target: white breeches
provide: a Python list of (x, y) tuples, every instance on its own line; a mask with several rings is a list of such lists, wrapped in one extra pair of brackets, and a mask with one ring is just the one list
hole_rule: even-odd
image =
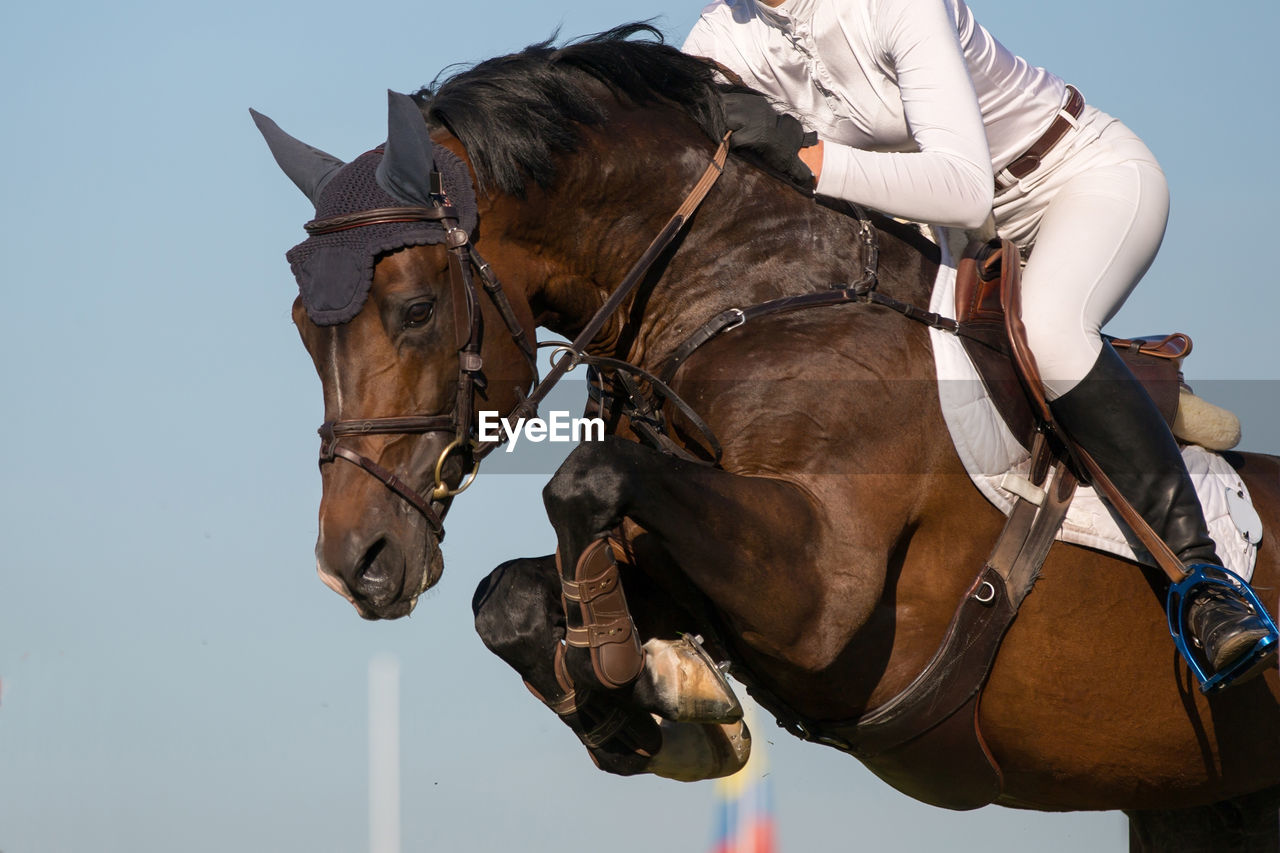
[(999, 233), (1017, 243), (1027, 261), (1023, 276), (1023, 323), (1050, 401), (1066, 393), (1090, 371), (1101, 348), (1100, 328), (1115, 314), (1151, 264), (1163, 238), (1169, 206), (1167, 185), (1162, 170), (1143, 142), (1119, 121), (1087, 105), (1075, 129), (1067, 134), (1045, 158), (1040, 168), (1021, 182), (995, 195), (994, 212)]

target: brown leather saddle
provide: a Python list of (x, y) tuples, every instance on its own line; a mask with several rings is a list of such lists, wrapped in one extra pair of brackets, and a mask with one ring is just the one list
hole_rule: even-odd
[[(1035, 362), (1027, 345), (1021, 317), (1020, 263), (1006, 264), (1005, 258), (1019, 258), (1018, 250), (1009, 240), (971, 241), (957, 267), (955, 316), (964, 331), (960, 338), (998, 410), (1014, 436), (1030, 449), (1037, 429), (1037, 420), (1051, 421)], [(1180, 361), (1192, 351), (1192, 340), (1182, 332), (1167, 335), (1127, 339), (1107, 338), (1151, 396), (1168, 424), (1172, 425), (1177, 410), (1182, 378)]]

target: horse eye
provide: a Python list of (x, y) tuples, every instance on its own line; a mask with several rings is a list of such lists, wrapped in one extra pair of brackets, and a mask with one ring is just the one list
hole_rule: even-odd
[(407, 328), (415, 328), (423, 326), (431, 319), (434, 309), (434, 302), (427, 301), (416, 303), (408, 307), (405, 313), (404, 326)]

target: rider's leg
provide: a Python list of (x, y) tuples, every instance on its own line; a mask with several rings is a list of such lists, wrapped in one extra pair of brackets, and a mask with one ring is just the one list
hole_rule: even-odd
[[(1201, 563), (1221, 565), (1204, 520), (1201, 507), (1176, 444), (1155, 405), (1110, 345), (1105, 345), (1090, 373), (1070, 391), (1050, 404), (1063, 428), (1091, 454), (1125, 497), (1186, 565)], [(1222, 672), (1268, 634), (1267, 626), (1237, 597), (1227, 594), (1222, 587), (1212, 586), (1193, 601), (1188, 617), (1188, 628), (1200, 641), (1213, 671)]]
[[(1162, 239), (1168, 210), (1167, 186), (1158, 165), (1140, 141), (1118, 123), (1110, 123), (1097, 143), (1079, 152), (1080, 167), (1069, 161), (1059, 175), (1047, 179), (1039, 191), (1051, 199), (1042, 212), (1023, 280), (1023, 317), (1054, 414), (1064, 429), (1094, 457), (1123, 495), (1184, 562), (1221, 565), (1178, 446), (1152, 401), (1113, 350), (1102, 342), (1099, 328), (1112, 317), (1149, 266)], [(1203, 644), (1210, 664), (1219, 672), (1250, 651), (1268, 630), (1240, 599), (1213, 586), (1213, 594), (1198, 596), (1190, 608), (1189, 629)]]

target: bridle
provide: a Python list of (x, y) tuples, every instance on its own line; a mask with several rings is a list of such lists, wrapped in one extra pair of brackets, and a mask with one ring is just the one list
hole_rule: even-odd
[[(725, 135), (709, 166), (675, 213), (628, 272), (626, 276), (568, 347), (569, 355), (556, 360), (545, 378), (538, 380), (536, 347), (521, 324), (497, 277), (459, 225), (457, 210), (448, 201), (439, 172), (431, 172), (432, 205), (378, 208), (306, 223), (304, 228), (311, 237), (377, 224), (436, 221), (444, 230), (448, 252), (459, 366), (456, 401), (450, 413), (325, 421), (318, 430), (321, 439), (319, 466), (340, 458), (358, 466), (412, 506), (423, 516), (439, 540), (443, 538), (444, 501), (464, 491), (475, 481), (482, 459), (503, 441), (481, 442), (474, 422), (476, 389), (484, 389), (482, 346), (483, 324), (477, 278), (502, 318), (512, 338), (532, 368), (534, 391), (521, 398), (512, 415), (523, 418), (537, 413), (539, 403), (569, 369), (606, 322), (620, 308), (657, 259), (670, 246), (723, 171), (729, 149), (729, 133)], [(340, 444), (340, 439), (351, 436), (424, 434), (434, 432), (451, 432), (454, 436), (437, 457), (430, 492), (420, 491), (380, 464)], [(455, 488), (446, 481), (445, 464), (454, 453), (463, 458), (462, 470), (472, 467)]]
[[(472, 456), (475, 446), (472, 422), (476, 387), (483, 387), (481, 345), (484, 328), (474, 272), (478, 273), (513, 339), (537, 375), (536, 353), (499, 282), (459, 224), (457, 211), (442, 192), (439, 172), (432, 172), (433, 206), (379, 208), (307, 223), (304, 227), (311, 237), (370, 225), (426, 221), (439, 223), (444, 230), (448, 253), (459, 363), (456, 402), (449, 415), (415, 415), (327, 421), (318, 429), (321, 441), (319, 462), (321, 466), (339, 457), (353, 463), (378, 480), (420, 512), (439, 539), (443, 537), (443, 511), (435, 506), (468, 488), (479, 468), (479, 460), (475, 458), (471, 474), (457, 489), (447, 485), (443, 467), (453, 453)], [(436, 459), (432, 489), (425, 495), (386, 468), (337, 442), (346, 436), (426, 434), (432, 432), (451, 432), (454, 437)]]

